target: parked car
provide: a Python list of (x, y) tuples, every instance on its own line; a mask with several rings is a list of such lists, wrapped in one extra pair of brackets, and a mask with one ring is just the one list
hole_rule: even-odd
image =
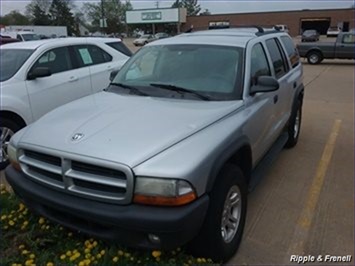
[(143, 46), (155, 40), (156, 40), (155, 36), (151, 34), (145, 34), (139, 37), (139, 38), (134, 40), (133, 43), (136, 46)]
[(112, 239), (125, 245), (158, 249), (172, 249), (190, 242), (190, 251), (196, 256), (210, 257), (217, 262), (225, 262), (236, 252), (241, 240), (246, 217), (248, 187), (252, 190), (272, 160), (284, 146), (291, 148), (296, 145), (300, 132), (303, 99), (302, 66), (292, 40), (287, 33), (265, 30), (258, 28), (213, 30), (184, 34), (154, 42), (141, 49), (124, 65), (107, 90), (78, 100), (52, 111), (30, 126), (14, 135), (8, 147), (8, 152), (12, 165), (6, 168), (6, 177), (15, 192), (30, 207), (41, 215), (81, 232), (102, 238)]
[(302, 42), (314, 42), (319, 41), (320, 36), (319, 33), (315, 30), (305, 30), (302, 35)]
[(341, 31), (339, 27), (335, 26), (331, 26), (333, 27), (329, 27), (327, 31), (327, 37), (337, 37)]
[(283, 24), (277, 24), (279, 25), (275, 25), (274, 28), (278, 29), (280, 31), (287, 33), (289, 32), (288, 26)]
[(161, 39), (170, 37), (170, 35), (164, 32), (160, 32), (158, 33), (157, 33), (153, 36), (157, 39)]
[(18, 39), (20, 41), (27, 41), (40, 40), (40, 36), (30, 31), (18, 31), (16, 32), (3, 32), (2, 35), (11, 37), (12, 38)]
[(12, 38), (8, 36), (0, 36), (0, 45), (2, 45), (10, 43), (19, 42), (19, 40), (17, 39)]
[(339, 34), (335, 42), (321, 42), (306, 44), (298, 44), (297, 47), (301, 57), (307, 58), (309, 64), (317, 64), (321, 63), (325, 59), (355, 59), (355, 32), (344, 32)]
[(56, 39), (14, 43), (1, 46), (0, 55), (0, 93), (1, 97), (0, 114), (0, 132), (2, 149), (0, 159), (0, 170), (6, 166), (7, 160), (6, 146), (11, 136), (22, 127), (30, 124), (52, 109), (76, 99), (99, 91), (107, 87), (109, 83), (110, 72), (121, 67), (131, 54), (127, 47), (119, 39), (97, 38), (67, 38), (65, 39)]

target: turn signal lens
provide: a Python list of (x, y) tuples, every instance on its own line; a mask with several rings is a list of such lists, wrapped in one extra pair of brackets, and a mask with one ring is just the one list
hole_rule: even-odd
[(193, 201), (197, 198), (195, 192), (191, 192), (184, 195), (175, 197), (154, 196), (143, 195), (137, 194), (134, 196), (133, 201), (135, 203), (147, 205), (171, 206), (181, 206), (189, 203)]
[(21, 168), (19, 163), (17, 159), (17, 150), (13, 145), (9, 144), (7, 148), (7, 152), (9, 159), (10, 164), (16, 169), (16, 170), (21, 171)]

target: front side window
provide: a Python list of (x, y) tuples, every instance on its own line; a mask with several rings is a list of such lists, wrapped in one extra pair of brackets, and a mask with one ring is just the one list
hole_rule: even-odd
[(269, 53), (271, 57), (273, 66), (275, 71), (276, 78), (279, 78), (283, 76), (287, 71), (286, 66), (286, 62), (284, 62), (281, 52), (277, 43), (275, 39), (270, 39), (266, 41), (266, 45), (268, 49)]
[(49, 68), (52, 74), (58, 73), (70, 70), (72, 69), (72, 66), (68, 49), (67, 47), (59, 47), (61, 48), (56, 48), (48, 51), (43, 54), (37, 61), (32, 68), (33, 69), (39, 67), (44, 67)]
[(161, 88), (151, 84), (162, 84), (166, 87), (168, 85), (187, 89), (202, 94), (207, 94), (217, 100), (230, 99), (236, 95), (236, 86), (240, 90), (241, 79), (241, 66), (243, 58), (243, 48), (206, 45), (163, 45), (157, 46), (145, 47), (135, 54), (128, 63), (123, 66), (113, 82), (143, 88), (146, 93), (154, 93), (159, 92)]
[(27, 49), (1, 49), (0, 52), (0, 81), (2, 82), (7, 80), (17, 73), (17, 72), (30, 56), (33, 52), (33, 50)]
[(259, 43), (253, 46), (251, 53), (251, 71), (250, 69), (251, 77), (251, 85), (255, 85), (256, 81), (259, 76), (270, 76), (271, 74), (269, 66), (265, 52), (261, 44)]

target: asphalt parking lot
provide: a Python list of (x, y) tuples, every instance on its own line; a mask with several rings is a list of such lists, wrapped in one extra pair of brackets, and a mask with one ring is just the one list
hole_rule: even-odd
[[(298, 145), (293, 149), (283, 151), (256, 189), (250, 194), (246, 226), (242, 243), (238, 252), (229, 263), (239, 265), (274, 265), (297, 264), (289, 261), (292, 255), (311, 255), (317, 258), (320, 254), (324, 260), (326, 255), (337, 256), (352, 255), (352, 262), (332, 263), (336, 265), (354, 265), (354, 70), (354, 61), (340, 61), (326, 60), (322, 64), (314, 66), (308, 65), (304, 59), (304, 75), (305, 95), (303, 113), (302, 129)], [(331, 265), (331, 261), (323, 262), (319, 265)], [(134, 51), (138, 49), (128, 43), (129, 48)]]

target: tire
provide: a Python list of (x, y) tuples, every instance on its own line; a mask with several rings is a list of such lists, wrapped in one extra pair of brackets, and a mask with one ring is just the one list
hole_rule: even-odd
[(9, 163), (8, 160), (7, 152), (7, 148), (9, 141), (13, 134), (17, 132), (21, 127), (13, 121), (7, 118), (4, 118), (0, 117), (0, 140), (1, 144), (0, 157), (0, 170), (4, 170)]
[(301, 128), (302, 114), (302, 101), (298, 100), (291, 114), (287, 129), (288, 135), (288, 140), (286, 144), (285, 143), (285, 148), (293, 148), (297, 144)]
[(312, 51), (307, 54), (307, 59), (308, 63), (313, 65), (321, 63), (322, 59), (323, 61), (322, 54), (320, 52), (316, 51)]
[[(226, 165), (221, 171), (216, 180), (215, 186), (210, 194), (210, 205), (206, 215), (204, 223), (197, 237), (189, 244), (188, 248), (193, 255), (200, 257), (207, 257), (216, 262), (226, 262), (236, 253), (241, 241), (245, 223), (247, 206), (247, 185), (243, 174), (239, 168), (233, 165)], [(228, 224), (223, 225), (223, 214), (225, 214), (225, 222), (233, 223), (233, 220), (226, 219), (229, 212), (229, 219), (232, 215), (236, 221), (234, 221), (235, 230), (227, 225)], [(238, 199), (233, 209), (227, 206), (227, 202), (231, 203), (232, 199), (230, 198)], [(224, 227), (224, 236), (221, 235)]]

